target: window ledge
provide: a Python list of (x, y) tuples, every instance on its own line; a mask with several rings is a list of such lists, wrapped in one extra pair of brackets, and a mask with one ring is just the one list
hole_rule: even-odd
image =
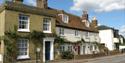
[(28, 59), (31, 58), (27, 55), (25, 56), (18, 56), (17, 59), (19, 60), (22, 59), (20, 60), (24, 59)]
[(60, 35), (60, 36), (65, 37), (65, 35), (61, 34)]
[(79, 34), (78, 36), (74, 36), (77, 38), (80, 38)]
[(28, 29), (18, 29), (19, 32), (30, 32), (30, 30)]
[(53, 33), (50, 31), (43, 31), (43, 33)]

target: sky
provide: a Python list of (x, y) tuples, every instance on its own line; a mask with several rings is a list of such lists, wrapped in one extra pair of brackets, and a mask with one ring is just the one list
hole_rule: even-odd
[[(55, 8), (57, 9), (64, 10), (69, 13), (76, 14), (74, 15), (80, 16), (82, 15), (82, 11), (86, 9), (87, 9), (89, 14), (90, 20), (91, 22), (92, 17), (95, 16), (96, 16), (96, 17), (98, 20), (99, 25), (106, 25), (114, 28), (119, 29), (120, 33), (124, 35), (125, 37), (125, 0), (48, 0), (48, 3), (49, 7)], [(24, 0), (25, 5), (26, 4), (35, 6), (36, 5), (35, 0)], [(4, 0), (0, 0), (0, 4), (2, 1)]]

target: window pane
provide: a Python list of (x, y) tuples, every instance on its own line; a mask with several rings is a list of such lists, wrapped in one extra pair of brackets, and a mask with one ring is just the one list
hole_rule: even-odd
[(23, 15), (19, 15), (19, 29), (28, 29), (28, 16)]
[(64, 35), (64, 29), (62, 28), (59, 29), (59, 34), (62, 35)]
[(20, 39), (20, 41), (19, 39), (17, 43), (18, 47), (19, 55), (27, 55), (27, 52), (28, 48), (27, 50), (28, 46), (28, 40), (26, 39)]
[(48, 18), (44, 18), (43, 23), (43, 30), (46, 31), (50, 31), (50, 19)]
[(64, 23), (68, 23), (68, 19), (69, 19), (68, 15), (65, 15), (64, 13), (63, 18)]

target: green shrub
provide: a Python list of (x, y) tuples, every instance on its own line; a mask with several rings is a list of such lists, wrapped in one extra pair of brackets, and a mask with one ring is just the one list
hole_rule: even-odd
[(64, 51), (64, 53), (63, 51), (61, 55), (62, 59), (73, 59), (74, 56), (72, 52), (70, 51)]

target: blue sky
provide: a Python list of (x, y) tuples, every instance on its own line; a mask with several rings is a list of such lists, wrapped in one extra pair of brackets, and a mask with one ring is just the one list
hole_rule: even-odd
[(98, 20), (99, 24), (103, 25), (107, 25), (108, 26), (113, 27), (120, 30), (120, 34), (121, 33), (125, 35), (125, 0), (48, 0), (49, 4), (49, 6), (55, 8), (67, 11), (67, 12), (80, 16), (82, 15), (82, 10), (87, 7), (87, 8), (89, 12), (89, 16), (91, 20), (93, 16), (96, 16)]
[[(96, 16), (98, 20), (99, 24), (103, 25), (107, 25), (108, 26), (113, 27), (120, 30), (120, 32), (125, 34), (125, 0), (48, 0), (49, 7), (55, 8), (57, 9), (64, 10), (69, 13), (70, 13), (80, 16), (82, 15), (82, 10), (86, 8), (88, 9), (90, 19), (94, 16)], [(24, 0), (25, 2), (25, 4), (35, 5), (35, 0)], [(3, 1), (1, 0), (0, 0), (1, 3)]]

